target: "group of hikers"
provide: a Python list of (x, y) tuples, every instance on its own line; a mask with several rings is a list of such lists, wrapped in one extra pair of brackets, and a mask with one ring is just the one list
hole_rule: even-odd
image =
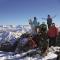
[[(59, 42), (60, 38), (60, 33), (58, 31), (57, 26), (56, 28), (55, 23), (52, 22), (52, 17), (51, 19), (50, 15), (48, 15), (47, 22), (47, 24), (44, 23), (46, 22), (42, 22), (42, 23), (41, 25), (38, 21), (37, 23), (37, 19), (35, 16), (33, 22), (30, 18), (29, 23), (31, 27), (31, 31), (32, 29), (31, 33), (27, 33), (23, 34), (22, 35), (19, 39), (20, 41), (18, 45), (17, 46), (16, 50), (14, 51), (18, 52), (16, 51), (20, 52), (24, 51), (22, 50), (26, 51), (30, 49), (39, 48), (41, 51), (41, 53), (44, 53), (48, 48), (52, 46), (56, 46), (56, 42), (58, 39), (58, 44), (60, 41)], [(60, 44), (57, 45), (59, 45), (60, 47)]]
[[(37, 22), (37, 18), (35, 16), (33, 21), (33, 23), (31, 19), (29, 22), (30, 26), (31, 24), (32, 33), (35, 34), (36, 33), (41, 34), (39, 33), (43, 34), (43, 33), (45, 34), (43, 35), (45, 37), (44, 35), (45, 35), (46, 33), (47, 37), (46, 38), (50, 39), (49, 40), (49, 48), (51, 46), (55, 46), (56, 44), (56, 39), (58, 35), (58, 30), (56, 26), (55, 27), (55, 23), (52, 22), (52, 19), (49, 14), (47, 20), (47, 24), (46, 26), (45, 22), (41, 22), (43, 23), (39, 25), (39, 22)], [(47, 29), (47, 27), (48, 27), (48, 28)]]

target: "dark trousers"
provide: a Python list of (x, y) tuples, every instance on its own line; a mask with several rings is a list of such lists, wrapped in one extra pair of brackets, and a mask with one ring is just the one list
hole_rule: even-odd
[(48, 30), (51, 25), (52, 24), (50, 24), (46, 24), (48, 25)]
[(52, 38), (49, 37), (49, 47), (54, 46), (56, 46), (56, 37)]

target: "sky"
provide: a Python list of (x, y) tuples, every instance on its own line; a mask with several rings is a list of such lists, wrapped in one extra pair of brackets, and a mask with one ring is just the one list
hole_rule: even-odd
[(41, 24), (44, 20), (45, 23), (47, 21), (42, 19), (43, 18), (47, 18), (47, 16), (49, 13), (52, 17), (56, 15), (56, 16), (57, 17), (53, 18), (53, 22), (57, 23), (56, 24), (56, 25), (60, 25), (60, 0), (0, 0), (0, 25), (27, 25), (28, 24), (28, 20), (31, 18), (33, 21), (33, 17), (36, 16), (37, 18), (37, 22), (38, 20)]

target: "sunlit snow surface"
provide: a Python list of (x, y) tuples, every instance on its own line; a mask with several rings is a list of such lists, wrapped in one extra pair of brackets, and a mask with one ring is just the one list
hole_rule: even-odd
[[(48, 59), (53, 60), (54, 58), (57, 58), (57, 55), (51, 52), (48, 53), (47, 56), (44, 57), (42, 57), (40, 55), (37, 54), (36, 56), (33, 57), (28, 57), (28, 56), (24, 57), (21, 58), (21, 56), (23, 56), (25, 53), (22, 53), (22, 54), (14, 54), (13, 52), (3, 52), (3, 51), (0, 51), (0, 60), (48, 60)], [(26, 52), (27, 53), (27, 52)]]

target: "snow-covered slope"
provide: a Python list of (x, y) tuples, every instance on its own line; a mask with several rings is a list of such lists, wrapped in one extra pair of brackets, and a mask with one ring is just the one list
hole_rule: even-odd
[(9, 26), (0, 26), (0, 43), (6, 41), (14, 40), (14, 39), (19, 37), (24, 33), (29, 32), (31, 30), (30, 26), (27, 25), (23, 26), (17, 25), (19, 26), (14, 27), (11, 25)]

